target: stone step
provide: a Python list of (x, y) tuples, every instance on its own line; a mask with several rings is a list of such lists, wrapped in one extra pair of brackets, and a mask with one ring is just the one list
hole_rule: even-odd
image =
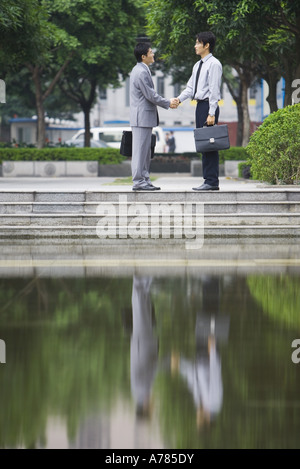
[(265, 189), (262, 191), (253, 190), (235, 191), (210, 191), (206, 192), (184, 191), (177, 192), (173, 191), (134, 192), (131, 190), (113, 191), (91, 191), (59, 192), (53, 191), (49, 192), (35, 191), (0, 191), (0, 202), (11, 203), (20, 202), (24, 202), (65, 203), (111, 202), (118, 202), (124, 199), (128, 202), (160, 202), (196, 202), (213, 203), (220, 202), (224, 203), (245, 202), (249, 203), (260, 202), (300, 202), (300, 191), (291, 189), (281, 189)]
[[(202, 216), (201, 212), (188, 214), (181, 210), (174, 216), (168, 212), (162, 215), (158, 212), (137, 213), (132, 215), (113, 215), (108, 208), (108, 214), (104, 214), (82, 213), (78, 214), (62, 213), (26, 213), (0, 214), (0, 230), (5, 226), (50, 226), (97, 226), (98, 222), (104, 219), (111, 225), (115, 223), (124, 225), (138, 219), (142, 223), (146, 223), (152, 226), (160, 226), (166, 224), (172, 226), (174, 224), (186, 224), (194, 226), (196, 222)], [(285, 225), (287, 224), (300, 225), (300, 212), (296, 213), (248, 213), (240, 212), (238, 213), (204, 213), (204, 220), (205, 226), (218, 225), (224, 226), (229, 225)]]
[(0, 202), (0, 215), (11, 214), (78, 214), (95, 214), (99, 206), (110, 208), (112, 205), (118, 213), (121, 206), (123, 208), (131, 206), (144, 208), (146, 206), (148, 210), (154, 211), (158, 210), (168, 204), (170, 208), (179, 206), (183, 208), (188, 204), (194, 207), (199, 204), (203, 204), (205, 214), (211, 214), (215, 213), (222, 214), (253, 213), (268, 213), (272, 214), (277, 213), (300, 214), (300, 201), (284, 201), (278, 202), (264, 201), (216, 202), (182, 201), (176, 201), (168, 202), (164, 201), (156, 202), (126, 201), (108, 202), (103, 202), (10, 202)]
[[(56, 192), (28, 191), (0, 192), (0, 237), (36, 237), (40, 236), (53, 237), (99, 237), (97, 227), (109, 224), (108, 237), (124, 237), (124, 231), (130, 239), (131, 234), (126, 229), (133, 221), (133, 226), (144, 225), (146, 231), (141, 237), (155, 236), (160, 238), (181, 236), (182, 238), (189, 237), (192, 231), (201, 226), (206, 237), (224, 236), (244, 237), (249, 236), (277, 236), (300, 237), (300, 192), (292, 189), (267, 189), (263, 191), (226, 191), (201, 193), (189, 192), (135, 192), (130, 191), (114, 192), (92, 192), (87, 191), (77, 192)], [(172, 217), (172, 208), (177, 214), (177, 218)]]
[(93, 201), (88, 201), (84, 200), (78, 201), (69, 200), (60, 201), (56, 200), (53, 196), (51, 201), (22, 200), (14, 201), (7, 200), (5, 201), (0, 201), (0, 214), (31, 214), (38, 213), (51, 214), (55, 213), (74, 214), (96, 213), (99, 206), (110, 208), (114, 206), (117, 212), (120, 208), (124, 209), (126, 206), (147, 207), (151, 212), (163, 207), (167, 204), (171, 207), (181, 206), (183, 208), (189, 204), (192, 206), (203, 205), (205, 213), (218, 213), (222, 214), (226, 213), (230, 214), (239, 213), (300, 213), (300, 201), (286, 200), (275, 201), (267, 199), (263, 200), (235, 200), (231, 201), (211, 200), (206, 201), (195, 198), (192, 200), (180, 200), (180, 198), (168, 200), (164, 198), (153, 200), (130, 200), (127, 196), (121, 195), (117, 200)]
[[(99, 237), (97, 234), (96, 226), (91, 226), (75, 225), (71, 226), (63, 225), (57, 226), (45, 225), (41, 226), (33, 225), (22, 226), (10, 225), (0, 227), (0, 239), (36, 239), (44, 238), (50, 240), (55, 238), (68, 239), (69, 243), (71, 239), (88, 239), (97, 240), (97, 244), (116, 243), (121, 244), (128, 240), (129, 244), (147, 240), (148, 244), (152, 242), (155, 243), (159, 238), (163, 243), (167, 239), (169, 243), (174, 241), (178, 242), (187, 239), (191, 242), (195, 241), (196, 236), (192, 237), (193, 228), (186, 227), (178, 238), (174, 238), (174, 234), (173, 229), (170, 229), (170, 233), (163, 236), (151, 237), (151, 231), (144, 236), (140, 235), (136, 237), (130, 235), (119, 237), (118, 232), (113, 229), (104, 237)], [(226, 226), (222, 225), (215, 225), (213, 226), (205, 226), (202, 234), (203, 240), (211, 238), (217, 238), (221, 239), (232, 238), (238, 241), (247, 238), (264, 238), (271, 239), (276, 238), (284, 240), (298, 238), (300, 237), (300, 226), (298, 225), (230, 225)], [(187, 238), (185, 231), (190, 232)]]

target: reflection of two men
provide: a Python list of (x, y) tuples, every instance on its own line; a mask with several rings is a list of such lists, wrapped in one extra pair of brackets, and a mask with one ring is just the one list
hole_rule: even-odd
[(151, 413), (151, 391), (157, 368), (158, 354), (158, 340), (154, 328), (155, 324), (153, 307), (151, 301), (150, 290), (152, 279), (148, 277), (142, 277), (134, 276), (133, 280), (132, 301), (132, 324), (131, 347), (131, 387), (132, 395), (136, 404), (137, 417), (148, 417)]

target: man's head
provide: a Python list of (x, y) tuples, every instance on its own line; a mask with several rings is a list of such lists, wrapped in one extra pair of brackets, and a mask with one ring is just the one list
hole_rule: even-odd
[(207, 32), (201, 32), (196, 35), (196, 42), (195, 46), (196, 52), (199, 55), (204, 56), (208, 54), (208, 53), (212, 53), (214, 49), (216, 41), (215, 35), (210, 31), (205, 31)]
[(154, 62), (154, 54), (151, 48), (151, 47), (150, 43), (138, 43), (135, 47), (134, 52), (137, 62), (142, 62), (146, 64), (147, 65)]

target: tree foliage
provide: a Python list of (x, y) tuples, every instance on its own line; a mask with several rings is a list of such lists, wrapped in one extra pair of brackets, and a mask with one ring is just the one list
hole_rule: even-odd
[(300, 57), (300, 4), (291, 0), (232, 0), (228, 1), (218, 0), (149, 0), (147, 4), (147, 31), (159, 52), (163, 51), (164, 67), (170, 71), (178, 82), (185, 83), (191, 72), (191, 67), (197, 58), (193, 53), (193, 43), (197, 32), (210, 29), (217, 35), (217, 45), (214, 53), (224, 66), (228, 65), (235, 69), (241, 84), (239, 98), (241, 102), (241, 112), (238, 113), (244, 135), (243, 142), (244, 147), (248, 142), (250, 125), (247, 97), (247, 91), (255, 78), (264, 78), (269, 85), (270, 93), (268, 100), (272, 111), (277, 110), (276, 93), (276, 85), (281, 75), (286, 79), (285, 105), (291, 104), (291, 85), (293, 78), (299, 77)]
[(112, 2), (108, 0), (17, 0), (15, 7), (11, 12), (8, 8), (8, 2), (3, 3), (3, 11), (12, 13), (17, 21), (10, 28), (0, 29), (0, 42), (3, 46), (0, 50), (0, 65), (3, 72), (12, 70), (16, 73), (26, 65), (31, 74), (31, 80), (34, 85), (36, 111), (38, 118), (38, 144), (41, 148), (45, 143), (45, 103), (66, 71), (70, 66), (69, 81), (78, 84), (91, 82), (91, 76), (93, 81), (89, 96), (78, 103), (82, 106), (82, 101), (85, 101), (86, 113), (90, 110), (94, 102), (96, 86), (100, 85), (117, 84), (119, 76), (123, 77), (129, 72), (133, 58), (133, 49), (136, 35), (142, 23), (141, 11), (142, 1), (124, 0), (116, 0)]
[(112, 3), (108, 0), (87, 0), (83, 2), (76, 2), (77, 7), (75, 12), (73, 6), (74, 2), (57, 0), (54, 3), (54, 16), (56, 23), (64, 27), (69, 34), (78, 38), (79, 44), (60, 82), (60, 86), (64, 93), (77, 103), (85, 115), (85, 144), (89, 147), (90, 133), (90, 123), (89, 118), (91, 109), (95, 102), (99, 86), (103, 89), (110, 85), (116, 87), (120, 85), (120, 81), (126, 77), (134, 64), (134, 58), (133, 51), (138, 33), (143, 21), (142, 11), (139, 2), (131, 0), (117, 0)]

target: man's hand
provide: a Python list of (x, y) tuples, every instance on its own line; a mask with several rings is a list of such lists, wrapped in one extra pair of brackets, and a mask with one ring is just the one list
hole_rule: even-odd
[(170, 108), (175, 109), (178, 107), (180, 102), (179, 102), (178, 98), (172, 98), (170, 101)]
[(215, 124), (215, 116), (212, 116), (208, 115), (207, 118), (207, 126), (211, 126)]

